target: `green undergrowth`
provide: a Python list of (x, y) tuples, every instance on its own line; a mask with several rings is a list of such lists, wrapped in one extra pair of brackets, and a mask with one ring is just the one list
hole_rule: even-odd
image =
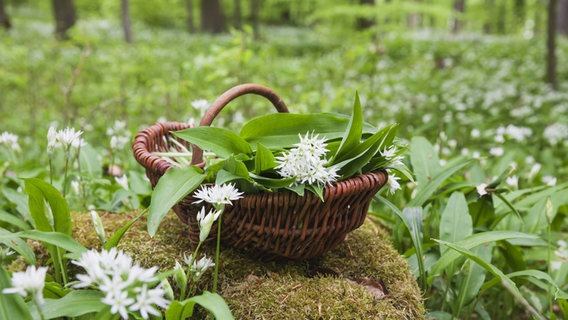
[[(236, 319), (424, 319), (425, 310), (420, 292), (406, 262), (391, 245), (386, 232), (371, 221), (367, 221), (361, 228), (349, 234), (346, 241), (330, 252), (319, 258), (301, 262), (273, 262), (259, 261), (226, 247), (222, 249), (220, 261), (220, 293), (227, 301)], [(188, 240), (186, 227), (174, 214), (169, 214), (164, 220), (156, 236), (152, 239), (147, 235), (145, 217), (139, 220), (126, 234), (118, 247), (128, 253), (144, 267), (157, 266), (163, 270), (172, 268), (177, 260), (181, 261), (183, 254), (189, 254), (194, 250)], [(98, 239), (93, 230), (89, 213), (74, 213), (74, 237), (90, 248), (99, 246)], [(136, 211), (123, 214), (104, 214), (102, 218), (107, 234), (111, 234), (136, 216)], [(207, 274), (200, 281), (198, 290), (211, 290), (211, 274)], [(201, 252), (213, 257), (214, 250), (213, 245), (205, 245)]]

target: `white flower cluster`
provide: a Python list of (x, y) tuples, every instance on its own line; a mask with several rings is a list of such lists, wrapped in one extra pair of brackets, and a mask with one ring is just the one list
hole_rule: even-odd
[(552, 145), (556, 145), (562, 142), (566, 145), (568, 145), (568, 126), (564, 124), (559, 123), (555, 123), (545, 128), (543, 135), (548, 141)]
[(382, 151), (380, 151), (381, 157), (382, 156), (387, 160), (389, 164), (387, 165), (394, 166), (401, 165), (403, 164), (402, 159), (403, 161), (403, 157), (399, 155), (397, 155), (398, 150), (396, 146), (395, 147), (394, 145), (389, 148)]
[(62, 130), (58, 130), (54, 127), (50, 127), (47, 134), (47, 138), (48, 142), (47, 149), (49, 153), (53, 152), (55, 148), (62, 148), (68, 150), (71, 148), (79, 149), (81, 147), (85, 145), (85, 143), (81, 136), (83, 132), (80, 130), (77, 131), (73, 128), (66, 128)]
[(20, 146), (18, 142), (18, 136), (14, 134), (7, 132), (3, 132), (0, 136), (0, 144), (5, 146), (10, 149), (14, 151), (19, 151), (21, 150)]
[(495, 141), (501, 143), (505, 142), (505, 137), (508, 137), (518, 142), (522, 142), (526, 140), (526, 138), (532, 136), (532, 129), (525, 127), (519, 127), (511, 124), (506, 127), (502, 127), (497, 128), (495, 137)]
[(110, 146), (111, 150), (120, 150), (124, 149), (126, 145), (130, 143), (131, 138), (131, 134), (126, 128), (126, 122), (117, 120), (114, 123), (113, 127), (107, 129), (106, 134), (111, 137), (110, 142)]
[[(205, 256), (198, 260), (193, 258), (192, 253), (188, 256), (184, 256), (184, 260), (185, 264), (189, 267), (191, 272), (193, 275), (193, 280), (196, 281), (205, 273), (207, 269), (216, 265), (209, 257)], [(178, 264), (176, 260), (176, 268)]]
[(297, 147), (293, 148), (276, 158), (280, 175), (285, 178), (295, 178), (295, 183), (302, 184), (306, 183), (310, 185), (316, 183), (321, 186), (334, 182), (338, 179), (337, 168), (333, 167), (326, 167), (327, 162), (325, 155), (328, 151), (326, 148), (325, 139), (318, 139), (318, 135), (308, 133), (303, 137), (299, 134), (300, 142), (294, 145)]
[(105, 293), (105, 297), (100, 301), (110, 306), (112, 315), (118, 313), (126, 320), (129, 312), (138, 312), (143, 319), (148, 319), (150, 314), (158, 316), (161, 314), (155, 307), (166, 308), (169, 302), (164, 296), (167, 292), (159, 286), (152, 289), (147, 288), (158, 280), (155, 275), (157, 267), (146, 269), (133, 262), (132, 258), (114, 248), (99, 252), (92, 250), (85, 252), (78, 261), (72, 262), (86, 270), (87, 274), (76, 275), (79, 282), (73, 287), (77, 288), (94, 287)]
[(25, 272), (14, 272), (12, 276), (12, 283), (13, 287), (3, 289), (1, 293), (8, 294), (17, 293), (24, 297), (30, 295), (32, 300), (38, 307), (42, 306), (44, 301), (42, 292), (44, 287), (46, 274), (48, 267), (43, 267), (37, 268), (34, 266), (28, 266)]
[(218, 206), (227, 204), (232, 205), (231, 201), (241, 199), (243, 193), (238, 191), (234, 184), (226, 184), (222, 185), (214, 185), (209, 187), (201, 185), (203, 186), (192, 195), (199, 200), (193, 203), (200, 203), (204, 201)]
[(195, 204), (205, 202), (212, 204), (215, 208), (206, 213), (205, 207), (202, 207), (196, 218), (199, 224), (200, 234), (200, 242), (204, 241), (209, 235), (212, 225), (219, 217), (223, 211), (225, 205), (232, 205), (232, 201), (242, 198), (243, 193), (238, 191), (234, 184), (216, 185), (208, 186), (203, 186), (192, 195), (199, 200), (195, 201)]
[(201, 113), (199, 114), (202, 115), (203, 115), (209, 107), (210, 105), (207, 100), (203, 99), (199, 99), (191, 102), (192, 106)]

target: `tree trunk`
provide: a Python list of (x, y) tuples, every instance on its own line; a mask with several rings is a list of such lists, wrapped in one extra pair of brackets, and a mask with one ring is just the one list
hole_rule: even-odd
[(242, 29), (242, 18), (241, 1), (239, 0), (234, 0), (233, 23), (234, 27), (239, 30)]
[(131, 24), (130, 15), (129, 0), (121, 0), (121, 15), (122, 25), (124, 33), (124, 38), (126, 43), (132, 43), (133, 41), (132, 35)]
[(9, 16), (5, 9), (5, 5), (4, 0), (0, 0), (0, 25), (7, 30), (8, 30), (11, 28), (11, 24)]
[(556, 48), (556, 16), (557, 0), (549, 0), (548, 8), (547, 33), (547, 59), (546, 80), (553, 90), (557, 90), (556, 69), (556, 56), (555, 52)]
[(483, 25), (483, 32), (487, 34), (491, 34), (493, 31), (493, 13), (492, 15), (494, 8), (494, 0), (486, 0), (485, 3), (486, 7), (485, 14), (485, 21)]
[[(358, 30), (362, 30), (370, 28), (375, 24), (375, 20), (371, 18), (358, 18), (356, 24), (357, 22), (357, 28)], [(359, 5), (371, 7), (371, 8), (375, 6), (375, 0), (359, 0)]]
[(187, 29), (189, 33), (193, 33), (195, 32), (194, 13), (193, 4), (193, 0), (185, 0), (187, 16), (186, 21), (186, 23)]
[(201, 30), (207, 32), (216, 33), (220, 33), (226, 31), (226, 20), (219, 0), (201, 0)]
[(557, 18), (556, 24), (558, 32), (559, 33), (565, 36), (568, 36), (568, 0), (558, 0), (557, 13), (556, 20)]
[(526, 4), (525, 0), (516, 0), (514, 1), (515, 19), (518, 27), (522, 28), (524, 26), (526, 18)]
[(254, 38), (258, 39), (260, 38), (259, 25), (259, 19), (260, 3), (261, 5), (260, 0), (250, 0), (250, 4), (251, 24), (253, 29)]
[(501, 34), (505, 34), (506, 32), (506, 24), (507, 4), (505, 3), (499, 3), (498, 7), (497, 8), (497, 26), (496, 24), (497, 33)]
[(453, 18), (452, 31), (455, 34), (459, 32), (462, 28), (462, 24), (463, 24), (461, 17), (465, 10), (465, 0), (455, 0), (453, 5), (455, 12), (456, 10), (456, 15), (454, 19)]
[(67, 32), (75, 23), (77, 18), (76, 16), (76, 12), (73, 0), (52, 0), (52, 5), (55, 21), (55, 34), (57, 38), (63, 40), (68, 38)]

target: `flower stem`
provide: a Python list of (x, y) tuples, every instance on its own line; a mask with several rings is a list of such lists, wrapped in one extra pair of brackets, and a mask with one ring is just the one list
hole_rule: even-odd
[(213, 286), (213, 290), (212, 288), (213, 293), (217, 293), (218, 273), (219, 264), (219, 260), (221, 233), (221, 226), (222, 214), (221, 212), (217, 221), (218, 226), (217, 239), (216, 247), (214, 273)]
[(69, 154), (69, 150), (67, 150), (66, 154), (65, 167), (64, 172), (63, 191), (63, 196), (65, 199), (66, 195), (67, 183), (68, 175), (69, 159), (70, 155)]
[[(195, 260), (196, 260), (197, 254), (203, 242), (200, 241), (196, 247), (192, 256), (192, 258), (187, 267), (186, 278), (187, 280), (188, 278), (188, 283), (190, 282), (191, 270), (191, 268)], [(187, 292), (191, 291), (192, 290), (187, 291), (187, 282), (183, 288), (181, 288), (180, 298), (180, 302), (181, 301), (185, 300)]]

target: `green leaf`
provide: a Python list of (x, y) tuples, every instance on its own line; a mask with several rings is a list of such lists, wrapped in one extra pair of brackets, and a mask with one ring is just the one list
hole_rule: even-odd
[(36, 240), (53, 245), (75, 254), (80, 254), (87, 251), (85, 247), (72, 237), (66, 234), (58, 232), (48, 232), (36, 230), (28, 230), (17, 233), (17, 235), (23, 238), (31, 239)]
[(428, 200), (440, 186), (446, 180), (455, 173), (469, 164), (473, 162), (473, 159), (465, 159), (459, 161), (452, 166), (448, 168), (444, 168), (444, 170), (435, 175), (426, 185), (424, 188), (420, 188), (415, 197), (409, 202), (408, 206), (421, 206), (428, 201)]
[[(543, 280), (554, 287), (555, 291), (555, 295), (554, 299), (568, 299), (568, 295), (565, 291), (561, 290), (557, 283), (552, 279), (550, 275), (542, 271), (533, 269), (528, 269), (507, 274), (507, 276), (511, 278), (518, 277), (525, 277), (529, 279), (534, 281), (534, 279)], [(493, 279), (484, 284), (483, 289), (486, 290), (491, 287), (499, 283), (499, 279)], [(547, 285), (543, 283), (543, 285), (539, 285), (543, 290), (548, 290)]]
[[(521, 232), (509, 231), (486, 231), (469, 236), (455, 243), (456, 245), (466, 249), (470, 249), (485, 243), (518, 238), (534, 239), (538, 239), (538, 236)], [(429, 274), (429, 280), (433, 280), (434, 277), (438, 275), (451, 263), (461, 256), (455, 251), (446, 251), (440, 258), (431, 268)]]
[(0, 221), (5, 222), (22, 230), (26, 230), (30, 229), (30, 227), (26, 222), (12, 214), (8, 212), (1, 209), (0, 210)]
[[(408, 207), (403, 209), (402, 213), (399, 216), (402, 220), (404, 224), (407, 228), (410, 234), (412, 242), (416, 251), (417, 260), (419, 268), (421, 288), (425, 288), (426, 281), (424, 264), (423, 259), (423, 252), (422, 243), (423, 239), (422, 232), (422, 223), (423, 209), (420, 207)], [(395, 211), (397, 214), (399, 213)]]
[(196, 303), (211, 312), (216, 319), (225, 320), (235, 319), (234, 318), (228, 306), (223, 298), (217, 294), (206, 291), (201, 295), (192, 297), (183, 301), (173, 301), (168, 307), (165, 314), (165, 320), (182, 320), (186, 319), (192, 315), (194, 307)]
[(104, 309), (106, 305), (101, 302), (101, 300), (104, 296), (101, 291), (87, 290), (74, 290), (63, 297), (58, 299), (45, 299), (44, 312), (46, 319), (50, 319), (64, 317), (76, 317), (92, 313), (97, 313)]
[(431, 143), (425, 137), (413, 137), (410, 143), (410, 158), (413, 170), (416, 176), (418, 192), (428, 188), (427, 186), (441, 170), (440, 161), (437, 153)]
[(251, 173), (250, 175), (253, 180), (258, 183), (266, 187), (276, 189), (288, 187), (296, 180), (295, 177), (288, 178), (284, 179), (285, 178), (272, 178), (256, 175)]
[(192, 297), (191, 299), (212, 313), (215, 318), (221, 320), (229, 320), (234, 318), (225, 300), (221, 296), (216, 293), (205, 291), (202, 295)]
[(201, 149), (211, 151), (217, 155), (217, 156), (225, 158), (231, 155), (243, 154), (250, 155), (252, 154), (252, 150), (249, 144), (235, 133), (230, 130), (224, 128), (203, 126), (180, 130), (172, 133), (180, 138), (198, 146)]
[(304, 184), (300, 184), (298, 185), (297, 185), (285, 187), (285, 189), (289, 190), (297, 194), (302, 197), (304, 196), (305, 190), (305, 186)]
[(273, 154), (268, 148), (260, 143), (257, 144), (256, 154), (254, 159), (254, 163), (255, 167), (253, 173), (260, 175), (263, 171), (270, 170), (277, 166), (277, 163)]
[(307, 185), (306, 188), (319, 197), (322, 202), (326, 201), (325, 200), (323, 196), (324, 188), (323, 186), (315, 185)]
[(0, 242), (9, 248), (10, 248), (19, 254), (30, 264), (35, 265), (36, 261), (35, 255), (32, 249), (28, 246), (26, 242), (19, 237), (18, 234), (14, 233), (0, 227)]
[(81, 172), (84, 173), (86, 172), (89, 177), (94, 178), (101, 177), (103, 173), (102, 172), (103, 165), (101, 163), (99, 155), (97, 151), (94, 147), (89, 144), (81, 147), (80, 154), (80, 158)]
[(174, 168), (167, 171), (159, 180), (151, 196), (151, 203), (149, 209), (148, 220), (147, 225), (150, 236), (154, 236), (161, 222), (169, 210), (178, 202), (188, 194), (193, 191), (202, 183), (206, 176), (200, 168), (193, 166), (181, 168), (180, 169)]
[[(0, 319), (6, 319), (31, 320), (32, 316), (29, 310), (22, 297), (18, 294), (8, 294), (0, 293)], [(3, 267), (0, 267), (0, 287), (1, 289), (12, 287), (11, 279), (6, 271)]]
[[(453, 192), (448, 201), (445, 209), (442, 214), (439, 227), (439, 236), (441, 240), (454, 243), (472, 234), (473, 230), (472, 221), (471, 217), (469, 213), (466, 199), (462, 192)], [(441, 253), (445, 252), (447, 248), (441, 247)]]
[[(465, 274), (460, 278), (458, 286), (459, 290), (457, 301), (457, 312), (454, 314), (460, 314), (463, 306), (467, 305), (477, 296), (480, 289), (484, 283), (486, 276), (485, 270), (477, 264), (472, 261), (468, 261), (462, 271)], [(476, 247), (474, 253), (486, 262), (491, 263), (493, 245), (481, 245)]]
[(362, 135), (363, 123), (361, 105), (358, 93), (356, 93), (355, 100), (351, 116), (346, 130), (341, 141), (341, 143), (334, 158), (340, 159), (351, 150), (360, 144), (361, 139)]
[(125, 225), (115, 232), (113, 236), (106, 241), (103, 246), (104, 249), (109, 250), (112, 248), (117, 246), (123, 236), (137, 220), (145, 214), (147, 210), (143, 210), (140, 214), (130, 221)]
[[(22, 180), (24, 180), (26, 192), (29, 196), (29, 206), (30, 212), (35, 222), (36, 229), (43, 231), (54, 231), (70, 235), (72, 234), (72, 225), (69, 208), (66, 201), (61, 195), (57, 189), (42, 180), (35, 178), (27, 178)], [(46, 210), (51, 210), (51, 214), (53, 215), (53, 226), (50, 224)], [(49, 204), (49, 208), (46, 207), (45, 200)]]
[[(308, 114), (275, 113), (255, 118), (246, 123), (241, 130), (240, 136), (251, 144), (261, 143), (269, 148), (278, 149), (289, 148), (300, 141), (298, 134), (303, 134), (310, 132), (324, 136), (329, 140), (335, 139), (343, 137), (350, 119), (344, 115), (324, 113)], [(374, 132), (377, 130), (366, 123), (363, 128), (364, 132)]]
[(492, 264), (485, 261), (483, 259), (467, 249), (456, 244), (454, 244), (440, 240), (434, 239), (434, 241), (449, 247), (457, 252), (462, 255), (472, 260), (499, 279), (500, 281), (506, 289), (530, 311), (532, 315), (539, 319), (545, 319), (537, 310), (532, 307), (529, 303), (523, 296), (513, 281), (500, 270)]
[(380, 149), (382, 147), (391, 144), (399, 124), (392, 124), (377, 132), (369, 138), (346, 154), (347, 157), (351, 157), (335, 165), (340, 168), (339, 172), (342, 176), (347, 177), (353, 176), (356, 172), (361, 172), (361, 169), (367, 165)]

